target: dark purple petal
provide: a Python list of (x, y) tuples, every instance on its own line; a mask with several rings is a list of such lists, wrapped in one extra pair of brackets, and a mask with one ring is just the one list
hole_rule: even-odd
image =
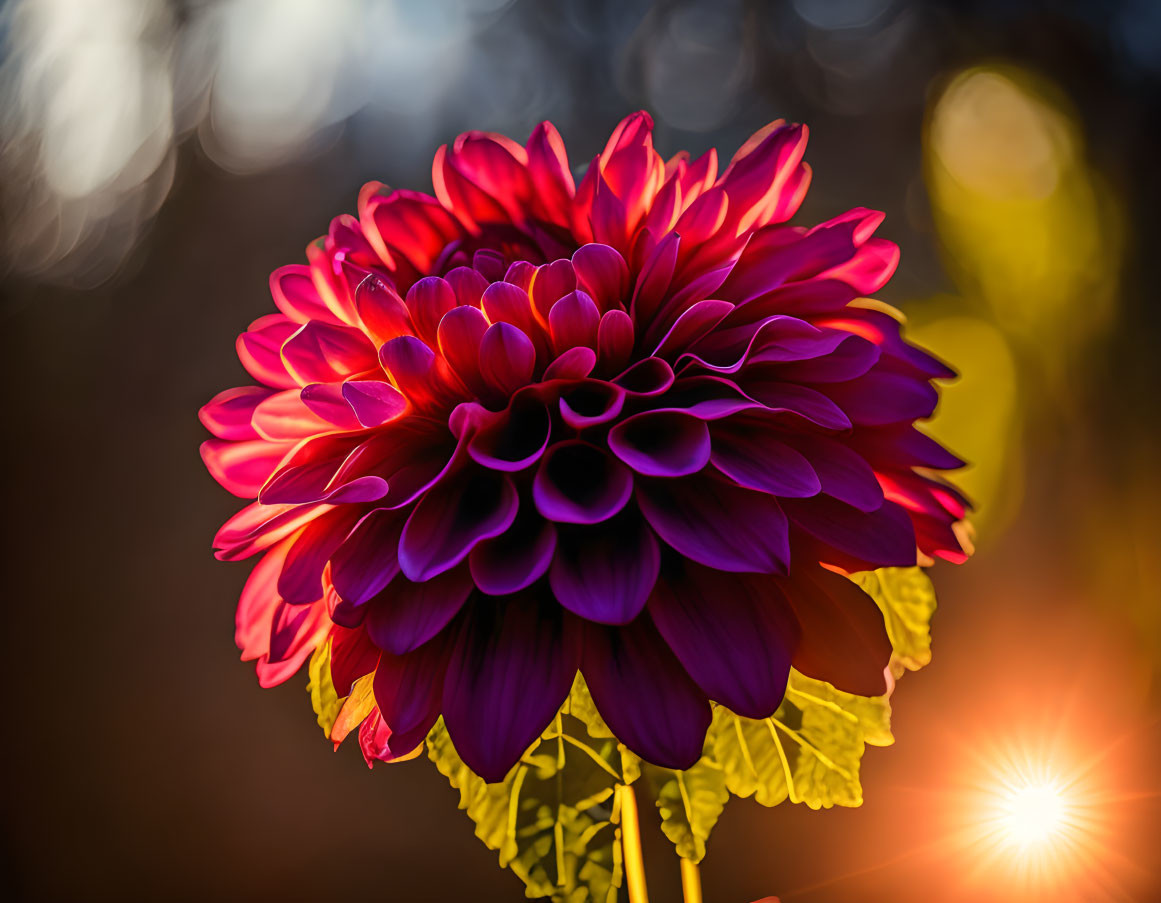
[(777, 501), (769, 495), (738, 487), (719, 478), (700, 476), (678, 481), (639, 478), (636, 496), (642, 513), (661, 539), (684, 556), (718, 570), (738, 572), (785, 573), (789, 560), (788, 522)]
[(807, 387), (762, 377), (744, 379), (741, 384), (742, 390), (774, 412), (793, 414), (826, 429), (845, 430), (851, 426), (851, 422), (843, 411), (830, 397)]
[(549, 574), (551, 588), (560, 604), (587, 620), (608, 624), (626, 624), (640, 613), (657, 579), (660, 562), (659, 546), (652, 532), (636, 512), (626, 512), (606, 525), (599, 531), (562, 529)]
[[(786, 499), (783, 504), (787, 514), (795, 524), (827, 546), (849, 557), (843, 560), (825, 559), (853, 571), (888, 566), (915, 566), (917, 557), (914, 528), (905, 510), (893, 502), (884, 502), (875, 512), (863, 512), (827, 496), (819, 496), (808, 500)], [(852, 560), (856, 566), (847, 568)]]
[(525, 751), (549, 725), (569, 693), (580, 661), (579, 636), (554, 601), (526, 593), (503, 600), (481, 598), (471, 605), (449, 665), (443, 695), (443, 714), (449, 735), (464, 763), (487, 782), (501, 781)]
[(534, 507), (525, 503), (521, 507), (512, 527), (501, 535), (481, 542), (470, 552), (469, 561), (472, 577), (481, 592), (491, 595), (505, 595), (526, 588), (547, 573), (557, 545), (557, 532), (555, 527), (541, 517)]
[(393, 756), (401, 756), (411, 751), (423, 741), (439, 716), (450, 652), (450, 637), (441, 636), (415, 650), (400, 656), (382, 653), (373, 681), (374, 698), (383, 718), (392, 730), (387, 746)]
[(710, 460), (716, 468), (739, 485), (782, 497), (811, 497), (821, 490), (821, 483), (810, 461), (792, 447), (771, 437), (768, 418), (745, 414), (715, 422), (711, 430), (713, 449)]
[(513, 522), (519, 504), (516, 491), (509, 477), (492, 471), (466, 467), (453, 477), (445, 479), (429, 490), (415, 507), (402, 531), (399, 546), (399, 563), (405, 577), (416, 582), (427, 580), (453, 567), (465, 558), (478, 541), (502, 534)]
[(421, 646), (441, 631), (459, 611), (473, 589), (473, 582), (465, 564), (421, 583), (414, 583), (405, 579), (395, 580), (367, 605), (368, 612), (364, 623), (366, 631), (379, 649), (400, 656)]
[(609, 519), (624, 507), (632, 493), (633, 481), (629, 470), (615, 458), (599, 448), (580, 440), (571, 440), (554, 445), (542, 458), (533, 483), (533, 497), (537, 508), (547, 520), (566, 523), (594, 524)]
[(822, 356), (807, 360), (789, 361), (780, 365), (777, 370), (778, 376), (786, 381), (798, 383), (828, 383), (852, 380), (865, 374), (878, 362), (880, 355), (879, 347), (859, 336), (849, 335), (842, 340), (833, 351)]
[(887, 691), (885, 672), (892, 650), (882, 613), (872, 598), (848, 578), (808, 562), (796, 560), (790, 577), (779, 579), (801, 629), (801, 639), (793, 660), (794, 667), (809, 677), (829, 682), (839, 690), (863, 696), (879, 696)]
[(879, 370), (870, 372), (855, 380), (827, 385), (825, 390), (828, 396), (846, 412), (852, 422), (861, 426), (877, 426), (911, 421), (931, 416), (938, 402), (938, 392), (926, 379)]
[(687, 564), (680, 574), (669, 575), (658, 582), (647, 608), (658, 630), (700, 689), (712, 700), (717, 701), (743, 717), (760, 718), (770, 717), (781, 703), (800, 632), (797, 620), (772, 576), (731, 574)]
[(871, 467), (861, 455), (843, 443), (825, 436), (800, 434), (788, 437), (788, 441), (810, 461), (821, 484), (821, 491), (862, 511), (874, 511), (881, 505), (883, 500), (883, 491)]
[(617, 738), (636, 754), (657, 765), (677, 769), (688, 769), (700, 758), (711, 715), (709, 703), (661, 637), (648, 617), (641, 616), (629, 625), (613, 628), (591, 624), (586, 627), (582, 672), (598, 710)]
[(347, 603), (360, 605), (376, 595), (393, 580), (399, 572), (398, 553), (399, 539), (406, 519), (402, 511), (376, 508), (363, 517), (350, 532), (331, 558), (331, 579), (337, 593)]
[(608, 434), (609, 448), (623, 461), (637, 472), (648, 476), (667, 477), (685, 476), (700, 471), (709, 460), (711, 449), (709, 429), (704, 421), (685, 413), (676, 411), (656, 411), (634, 415), (616, 425)]

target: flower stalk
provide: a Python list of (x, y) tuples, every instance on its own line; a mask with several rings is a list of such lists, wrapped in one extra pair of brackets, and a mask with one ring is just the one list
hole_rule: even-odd
[(681, 857), (680, 861), (683, 898), (683, 903), (703, 903), (700, 875), (698, 864), (689, 859)]
[(620, 797), (621, 835), (622, 839), (625, 882), (628, 891), (629, 903), (648, 903), (648, 895), (647, 891), (640, 832), (639, 815), (635, 795), (631, 785), (621, 785), (618, 790)]

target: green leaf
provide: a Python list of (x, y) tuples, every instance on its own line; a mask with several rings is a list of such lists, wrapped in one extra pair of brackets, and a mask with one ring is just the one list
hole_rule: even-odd
[(498, 851), (500, 866), (510, 868), (525, 883), (527, 897), (550, 897), (559, 903), (615, 903), (622, 878), (619, 815), (615, 788), (636, 776), (637, 759), (623, 750), (598, 717), (580, 677), (562, 713), (501, 783), (487, 784), (461, 761), (441, 720), (427, 737), (428, 756), (460, 793), (460, 806), (476, 824), (476, 835), (491, 849)]
[(647, 764), (643, 768), (662, 818), (662, 830), (674, 845), (679, 856), (699, 863), (705, 855), (707, 838), (721, 814), (729, 797), (725, 774), (721, 766), (710, 757), (704, 756), (693, 767), (683, 771), (670, 770)]
[(885, 616), (887, 630), (894, 650), (894, 661), (906, 669), (916, 671), (931, 661), (931, 645), (930, 622), (936, 608), (934, 587), (924, 571), (918, 567), (904, 568), (886, 568), (857, 573), (851, 578), (873, 597)]
[[(887, 746), (894, 742), (890, 724), (891, 710), (889, 696), (863, 697), (841, 692), (829, 684), (792, 671), (783, 703), (772, 717), (756, 721), (740, 717), (721, 706), (715, 706), (714, 719), (707, 737), (706, 755), (721, 767), (729, 792), (742, 797), (753, 796), (761, 805), (774, 806), (786, 800), (816, 808), (861, 805), (862, 791), (859, 775), (865, 745)], [(931, 583), (920, 568), (887, 568), (852, 576), (874, 599), (882, 610), (893, 649), (892, 666), (897, 675), (926, 665), (931, 659), (930, 619), (936, 607)]]

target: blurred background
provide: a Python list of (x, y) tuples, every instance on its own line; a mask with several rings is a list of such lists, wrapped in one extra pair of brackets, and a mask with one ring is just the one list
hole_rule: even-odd
[[(216, 563), (208, 548), (215, 529), (238, 505), (201, 468), (196, 409), (218, 390), (245, 382), (232, 338), (269, 309), (267, 273), (294, 261), (370, 178), (429, 191), (433, 149), (470, 127), (524, 137), (545, 117), (560, 127), (575, 165), (592, 158), (623, 114), (644, 107), (656, 117), (658, 150), (731, 153), (756, 128), (779, 116), (809, 123), (814, 184), (798, 220), (810, 224), (860, 204), (888, 212), (882, 234), (902, 245), (902, 267), (881, 297), (908, 313), (911, 336), (959, 367), (931, 430), (972, 463), (961, 482), (977, 503), (978, 556), (963, 568), (938, 565), (934, 663), (902, 682), (894, 699), (896, 746), (866, 752), (863, 808), (822, 812), (733, 801), (716, 829), (702, 873), (709, 903), (739, 903), (776, 892), (784, 901), (1161, 900), (1161, 727), (1161, 308), (1153, 275), (1161, 233), (1161, 4), (1148, 0), (921, 2), (917, 0), (724, 0), (700, 2), (477, 0), (12, 0), (0, 6), (0, 218), (5, 620), (4, 885), (25, 900), (518, 900), (523, 888), (479, 842), (441, 775), (420, 762), (368, 771), (353, 748), (332, 754), (314, 722), (302, 678), (263, 692), (232, 645), (234, 603), (249, 567)], [(1069, 783), (1083, 810), (1070, 847), (1047, 860), (990, 848), (977, 826), (980, 802), (1017, 758)], [(678, 898), (678, 864), (646, 811), (646, 860), (654, 900)]]

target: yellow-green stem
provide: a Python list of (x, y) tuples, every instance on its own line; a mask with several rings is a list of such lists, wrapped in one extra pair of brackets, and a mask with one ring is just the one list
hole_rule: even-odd
[(621, 785), (618, 789), (620, 796), (620, 813), (625, 881), (628, 892), (629, 903), (648, 903), (643, 857), (640, 835), (639, 816), (634, 792), (631, 785)]
[(700, 877), (698, 865), (690, 859), (680, 858), (683, 898), (683, 903), (703, 903)]

